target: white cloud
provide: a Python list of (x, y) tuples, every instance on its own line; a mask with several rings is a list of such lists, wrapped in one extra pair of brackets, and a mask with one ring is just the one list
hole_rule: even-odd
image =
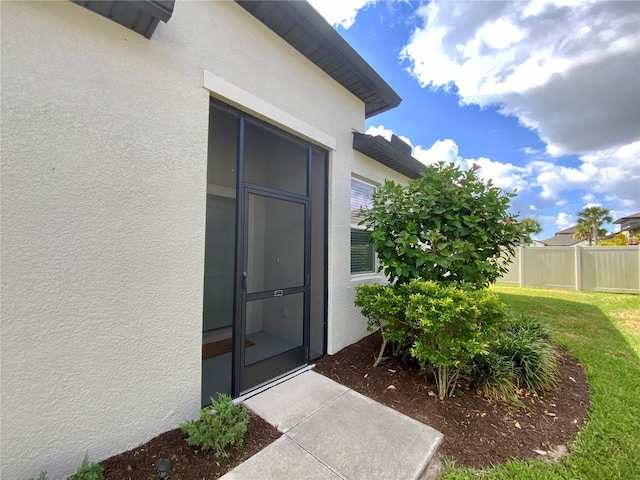
[(588, 154), (625, 146), (640, 140), (640, 31), (640, 9), (636, 1), (551, 0), (520, 2), (496, 2), (442, 1), (435, 0), (417, 10), (425, 24), (414, 31), (402, 54), (410, 63), (410, 71), (422, 85), (434, 88), (455, 89), (463, 104), (500, 105), (503, 114), (515, 115), (525, 126), (536, 130), (547, 145), (548, 154), (557, 155), (571, 153)]
[[(521, 212), (521, 216), (531, 216), (540, 220), (544, 230), (540, 237), (549, 237), (554, 232), (575, 225), (577, 221), (574, 216), (563, 211), (568, 208), (578, 211), (586, 206), (595, 205), (615, 206), (619, 209), (611, 213), (615, 218), (638, 211), (640, 206), (640, 143), (581, 157), (581, 164), (575, 168), (566, 167), (546, 160), (533, 160), (524, 167), (483, 157), (467, 158), (461, 155), (459, 147), (453, 139), (437, 140), (428, 148), (416, 145), (408, 137), (400, 137), (413, 148), (412, 155), (427, 166), (442, 161), (454, 164), (463, 169), (470, 169), (474, 163), (481, 167), (475, 174), (484, 180), (491, 180), (493, 184), (509, 192), (517, 191), (518, 195), (511, 200), (511, 212)], [(381, 136), (389, 140), (394, 132), (382, 125), (368, 127), (366, 134)], [(576, 190), (583, 190), (581, 206), (568, 202), (565, 195)], [(553, 216), (542, 214), (550, 210), (561, 210)], [(627, 177), (620, 177), (620, 171), (627, 171)]]
[[(483, 157), (475, 158), (464, 158), (459, 153), (459, 148), (455, 141), (451, 139), (437, 140), (428, 149), (421, 146), (414, 146), (412, 141), (408, 137), (399, 136), (404, 141), (413, 147), (412, 156), (426, 165), (434, 164), (443, 161), (447, 163), (453, 163), (460, 167), (467, 169), (471, 168), (474, 163), (481, 167), (476, 174), (485, 180), (491, 180), (494, 185), (510, 192), (517, 190), (524, 190), (529, 186), (526, 178), (530, 173), (528, 168), (516, 166), (510, 163), (504, 163)], [(370, 126), (365, 133), (369, 135), (381, 136), (390, 141), (393, 131), (382, 125), (377, 126)]]
[(426, 165), (434, 164), (443, 161), (449, 163), (461, 164), (462, 159), (459, 155), (458, 145), (451, 139), (437, 140), (430, 148), (425, 149), (421, 146), (415, 147), (413, 154), (415, 158)]
[(537, 155), (542, 153), (541, 151), (530, 147), (524, 147), (518, 150), (521, 151), (528, 155)]
[[(478, 172), (481, 178), (487, 180), (491, 180), (493, 184), (509, 192), (519, 191), (525, 191), (528, 187), (529, 183), (527, 179), (530, 173), (528, 168), (516, 166), (510, 163), (505, 163), (497, 161), (493, 161), (484, 157), (480, 157), (475, 161), (481, 168)], [(468, 168), (473, 164), (473, 158), (466, 160)]]
[(581, 157), (582, 163), (580, 169), (590, 176), (592, 180), (591, 191), (597, 194), (607, 195), (617, 201), (628, 200), (640, 207), (640, 140), (631, 144), (616, 148), (604, 150)]
[(548, 199), (559, 199), (564, 192), (577, 189), (583, 189), (587, 192), (582, 199), (587, 202), (593, 202), (599, 197), (605, 198), (608, 202), (640, 207), (640, 141), (618, 148), (609, 149), (580, 157), (581, 164), (576, 169), (557, 165), (549, 161), (533, 161), (528, 164), (533, 172), (538, 172), (534, 184), (542, 188), (541, 197)]
[(576, 224), (576, 220), (574, 219), (573, 215), (564, 213), (564, 212), (558, 213), (554, 223), (559, 228), (557, 229), (562, 230), (568, 228)]
[(309, 0), (309, 2), (333, 27), (340, 26), (346, 29), (350, 28), (354, 24), (358, 11), (370, 3), (375, 3), (375, 0)]
[(544, 199), (556, 200), (565, 191), (583, 188), (588, 188), (592, 180), (588, 174), (578, 169), (555, 165), (550, 162), (537, 161), (529, 163), (529, 166), (538, 173), (533, 184), (542, 188), (540, 196)]
[(369, 126), (365, 132), (368, 135), (377, 136), (381, 136), (390, 142), (391, 137), (394, 132), (391, 130), (386, 128), (382, 125), (376, 126)]
[[(391, 141), (391, 138), (394, 133), (392, 130), (388, 129), (381, 125), (377, 126), (371, 126), (364, 132), (368, 135), (376, 136), (380, 136), (384, 138), (389, 141)], [(413, 145), (410, 139), (404, 136), (396, 134), (400, 139), (409, 145), (413, 148)]]
[[(640, 142), (579, 157), (580, 162), (577, 167), (567, 167), (548, 160), (533, 160), (522, 166), (483, 157), (467, 158), (462, 155), (456, 142), (452, 139), (436, 140), (430, 147), (416, 146), (408, 137), (400, 137), (413, 148), (412, 155), (426, 166), (442, 161), (467, 169), (475, 163), (481, 167), (477, 172), (480, 177), (509, 192), (517, 191), (518, 195), (513, 201), (514, 211), (540, 211), (550, 208), (580, 208), (574, 204), (569, 205), (566, 196), (576, 191), (582, 192), (581, 197), (584, 203), (601, 203), (632, 211), (640, 210)], [(379, 135), (389, 140), (394, 132), (382, 125), (368, 127), (366, 133), (370, 135)]]

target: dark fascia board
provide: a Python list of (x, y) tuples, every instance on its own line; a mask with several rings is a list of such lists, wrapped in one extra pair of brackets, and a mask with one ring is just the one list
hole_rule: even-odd
[(109, 19), (150, 39), (159, 21), (168, 22), (172, 15), (174, 7), (175, 0), (71, 0), (71, 1)]
[(382, 136), (375, 136), (354, 132), (353, 145), (354, 149), (398, 172), (410, 178), (419, 178), (421, 172), (426, 166)]
[(174, 10), (175, 0), (130, 0), (127, 2), (150, 14), (156, 18), (166, 23), (170, 20)]
[(639, 220), (640, 222), (640, 212), (639, 212), (628, 216), (620, 218), (611, 223), (616, 224), (620, 224), (633, 220)]
[[(365, 117), (368, 118), (398, 106), (402, 100), (399, 96), (382, 78), (308, 2), (296, 0), (262, 1), (236, 0), (236, 2), (268, 27), (278, 34), (315, 64), (365, 103)], [(300, 38), (295, 36), (286, 38), (276, 30), (278, 25), (271, 22), (274, 12), (289, 17), (305, 32), (326, 49), (333, 58), (356, 77), (362, 84), (354, 86), (344, 79), (344, 68), (330, 70), (326, 67), (327, 61), (320, 62), (304, 52), (305, 44), (295, 42)], [(261, 4), (268, 4), (268, 9), (260, 8)], [(365, 89), (361, 88), (364, 83)]]

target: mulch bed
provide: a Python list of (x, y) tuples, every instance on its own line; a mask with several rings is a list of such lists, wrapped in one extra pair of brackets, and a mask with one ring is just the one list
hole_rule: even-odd
[(326, 356), (318, 362), (315, 371), (423, 423), (430, 425), (445, 435), (437, 456), (457, 461), (457, 465), (482, 468), (503, 462), (512, 457), (527, 458), (549, 458), (552, 454), (542, 455), (534, 451), (550, 452), (557, 446), (569, 446), (584, 423), (590, 401), (590, 393), (582, 366), (566, 352), (560, 351), (561, 380), (553, 390), (539, 396), (522, 393), (522, 407), (488, 400), (462, 380), (454, 397), (440, 401), (437, 396), (437, 388), (431, 374), (421, 373), (416, 365), (408, 365), (391, 356), (376, 368), (372, 366), (381, 344), (381, 335), (377, 332), (331, 356)]
[[(431, 375), (420, 372), (417, 366), (402, 363), (396, 358), (390, 357), (376, 368), (372, 366), (381, 344), (380, 334), (376, 332), (331, 356), (326, 356), (317, 363), (315, 371), (324, 375), (404, 414), (435, 428), (445, 435), (437, 457), (455, 460), (458, 465), (480, 468), (503, 462), (512, 457), (527, 458), (550, 458), (535, 451), (550, 452), (557, 446), (569, 446), (584, 423), (590, 401), (590, 394), (582, 366), (566, 352), (561, 352), (560, 363), (561, 379), (557, 387), (543, 395), (522, 395), (523, 407), (485, 399), (469, 385), (462, 380), (454, 397), (440, 401), (435, 393), (437, 389)], [(102, 461), (106, 480), (154, 480), (158, 478), (155, 467), (160, 458), (172, 458), (173, 467), (168, 478), (172, 480), (209, 480), (218, 478), (274, 441), (281, 435), (276, 429), (250, 412), (250, 421), (243, 446), (229, 450), (229, 458), (216, 458), (210, 453), (202, 452), (186, 444), (185, 435), (178, 429), (167, 432), (136, 448)]]
[(179, 428), (162, 434), (143, 445), (100, 462), (104, 469), (105, 479), (110, 480), (157, 480), (156, 463), (160, 458), (170, 458), (173, 462), (173, 466), (167, 478), (171, 480), (206, 480), (217, 479), (274, 441), (281, 436), (277, 429), (249, 411), (250, 421), (243, 445), (229, 450), (229, 458), (216, 458), (212, 453), (200, 452), (197, 448), (188, 446), (185, 440), (185, 436)]

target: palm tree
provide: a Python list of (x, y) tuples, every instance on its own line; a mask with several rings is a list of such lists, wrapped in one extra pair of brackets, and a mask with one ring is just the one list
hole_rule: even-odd
[(519, 221), (518, 224), (522, 231), (521, 243), (527, 245), (531, 243), (531, 235), (541, 233), (543, 229), (539, 221), (530, 217), (526, 217)]
[(587, 240), (589, 245), (592, 246), (593, 235), (593, 231), (590, 224), (586, 222), (579, 222), (576, 227), (573, 237), (579, 240)]
[(596, 246), (600, 228), (604, 222), (612, 222), (613, 220), (609, 209), (599, 206), (590, 206), (592, 207), (587, 207), (578, 213), (579, 222), (578, 227), (582, 223), (588, 224), (591, 228), (592, 232), (591, 235), (594, 244)]

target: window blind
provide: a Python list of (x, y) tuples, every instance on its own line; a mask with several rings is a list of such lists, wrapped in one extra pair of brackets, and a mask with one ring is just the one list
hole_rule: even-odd
[(360, 212), (361, 208), (369, 208), (372, 204), (372, 196), (375, 191), (375, 187), (355, 179), (351, 179), (351, 191), (350, 214), (350, 221), (351, 225), (357, 225), (362, 219)]
[(374, 272), (374, 254), (372, 246), (370, 242), (370, 236), (368, 232), (364, 230), (352, 229), (351, 232), (351, 273), (359, 273)]

